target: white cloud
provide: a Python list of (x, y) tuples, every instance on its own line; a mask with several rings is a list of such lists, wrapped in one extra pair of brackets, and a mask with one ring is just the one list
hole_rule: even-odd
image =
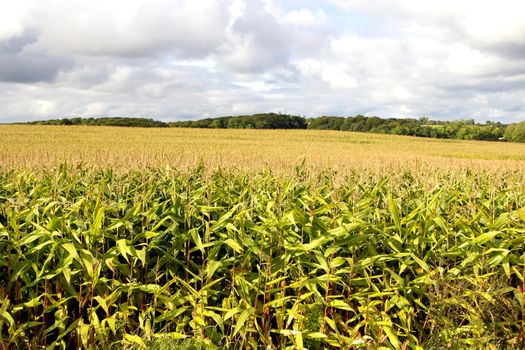
[(287, 23), (294, 25), (302, 26), (307, 27), (315, 27), (320, 25), (326, 20), (326, 16), (324, 12), (320, 10), (316, 11), (315, 13), (308, 9), (301, 8), (303, 9), (294, 10), (286, 13), (285, 18)]
[(504, 65), (506, 62), (500, 58), (490, 53), (471, 48), (462, 43), (455, 43), (450, 45), (449, 54), (446, 64), (450, 71), (451, 72), (463, 76), (476, 76), (493, 75), (501, 73), (504, 69)]
[(321, 73), (322, 79), (328, 83), (332, 88), (337, 89), (349, 89), (357, 87), (358, 83), (356, 79), (348, 71), (346, 65), (340, 64), (334, 65), (328, 65), (323, 68)]
[(133, 56), (150, 56), (162, 53), (168, 54), (172, 53), (184, 57), (200, 57), (216, 50), (221, 41), (225, 39), (225, 30), (228, 18), (227, 10), (223, 9), (224, 1), (201, 0), (197, 2), (186, 0), (170, 1), (166, 0), (152, 1), (137, 0), (125, 1), (92, 1), (70, 0), (47, 3), (39, 8), (42, 31), (41, 40), (43, 45), (62, 51), (84, 54)]
[(264, 92), (270, 91), (275, 89), (276, 87), (275, 86), (264, 81), (251, 81), (247, 82), (234, 82), (233, 84), (238, 86), (247, 88), (253, 91)]
[(479, 45), (496, 46), (510, 44), (525, 46), (523, 39), (525, 36), (525, 21), (523, 21), (523, 13), (525, 13), (525, 2), (517, 0), (501, 0), (496, 2), (492, 1), (485, 1), (473, 2), (470, 11), (465, 11), (463, 16), (460, 17), (460, 23), (465, 33)]
[(413, 98), (414, 96), (411, 92), (404, 87), (402, 86), (396, 85), (392, 90), (392, 95), (395, 99), (400, 100), (407, 100)]
[(75, 115), (96, 116), (146, 116), (167, 119), (275, 111), (310, 115), (331, 114), (373, 114), (386, 117), (395, 115), (510, 120), (525, 117), (525, 41), (525, 22), (521, 19), (525, 4), (518, 0), (483, 1), (465, 0), (377, 0), (357, 1), (333, 0), (322, 2), (311, 0), (153, 0), (93, 0), (88, 2), (81, 0), (21, 0), (0, 2), (0, 114), (11, 120)]
[(18, 1), (3, 1), (0, 4), (0, 41), (7, 40), (13, 37), (20, 35), (24, 32), (24, 25), (30, 11), (29, 6), (29, 1), (25, 0), (20, 0)]
[(502, 0), (498, 1), (486, 0), (442, 0), (438, 1), (424, 0), (405, 0), (401, 1), (383, 0), (353, 1), (339, 0), (329, 0), (334, 4), (349, 11), (353, 11), (386, 21), (394, 22), (397, 27), (401, 27), (419, 24), (421, 28), (425, 27), (445, 33), (451, 30), (455, 31), (456, 38), (461, 40), (470, 45), (484, 48), (491, 47), (500, 50), (502, 46), (507, 47), (524, 49), (525, 25), (523, 18), (525, 11), (525, 3), (520, 0)]

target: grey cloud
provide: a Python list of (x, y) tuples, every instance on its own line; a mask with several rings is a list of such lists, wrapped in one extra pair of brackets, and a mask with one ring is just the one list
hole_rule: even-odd
[(113, 67), (106, 59), (91, 59), (93, 58), (82, 61), (82, 63), (78, 63), (71, 69), (65, 71), (61, 71), (57, 78), (61, 83), (81, 89), (88, 89), (101, 84), (107, 81)]
[(454, 81), (447, 83), (436, 83), (435, 86), (439, 86), (445, 91), (452, 91), (456, 92), (461, 91), (470, 93), (474, 92), (485, 93), (492, 93), (510, 91), (518, 91), (520, 90), (525, 91), (525, 78), (519, 80), (509, 81), (505, 81), (501, 79), (495, 79), (492, 77), (483, 79), (479, 79), (460, 81)]
[(60, 70), (64, 68), (65, 61), (64, 60), (42, 55), (21, 56), (15, 55), (0, 55), (0, 80), (4, 81), (24, 83), (43, 82), (50, 82), (55, 78)]
[(278, 75), (277, 71), (288, 71), (285, 75), (289, 78), (294, 69), (292, 62), (296, 57), (311, 56), (316, 56), (330, 44), (329, 38), (340, 30), (327, 23), (323, 23), (313, 29), (292, 23), (286, 20), (286, 12), (270, 13), (267, 8), (265, 0), (246, 0), (243, 14), (232, 25), (229, 40), (223, 47), (220, 53), (216, 55), (217, 59), (227, 67), (238, 73), (245, 74), (258, 74), (266, 72), (271, 72)]
[[(495, 44), (483, 46), (484, 49), (495, 53), (503, 57), (508, 58), (512, 60), (520, 60), (525, 61), (525, 43), (521, 42), (522, 43), (508, 42), (503, 41)], [(522, 71), (525, 72), (525, 68), (523, 68)], [(525, 38), (525, 32), (524, 35)]]
[(229, 40), (223, 47), (220, 54), (217, 56), (218, 60), (234, 71), (241, 73), (259, 73), (286, 63), (289, 56), (290, 48), (290, 38), (284, 27), (270, 14), (265, 10), (263, 0), (253, 0), (245, 2), (245, 9), (243, 15), (232, 24)]
[(0, 42), (0, 54), (15, 54), (21, 52), (25, 47), (35, 43), (38, 41), (38, 32), (35, 30), (27, 30), (20, 35), (12, 37), (4, 41)]
[(35, 31), (28, 31), (19, 36), (13, 37), (1, 43), (0, 44), (0, 81), (4, 81), (22, 83), (47, 82), (52, 82), (59, 72), (64, 69), (68, 69), (72, 63), (70, 59), (42, 52), (31, 50), (31, 46), (38, 41), (38, 33)]

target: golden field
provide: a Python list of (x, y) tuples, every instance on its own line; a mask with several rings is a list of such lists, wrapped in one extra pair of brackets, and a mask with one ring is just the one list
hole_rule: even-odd
[(300, 162), (304, 160), (309, 169), (331, 169), (343, 174), (352, 170), (387, 171), (392, 169), (407, 168), (413, 171), (424, 171), (476, 168), (499, 171), (525, 168), (525, 144), (431, 139), (386, 135), (331, 131), (297, 130), (266, 130), (158, 129), (75, 126), (46, 126), (0, 125), (0, 164), (3, 169), (22, 168), (47, 168), (54, 167), (65, 161), (71, 164), (110, 166), (117, 170), (123, 170), (148, 166), (159, 167), (171, 166), (183, 169), (201, 164), (209, 168), (252, 170), (271, 169), (274, 173), (289, 172)]

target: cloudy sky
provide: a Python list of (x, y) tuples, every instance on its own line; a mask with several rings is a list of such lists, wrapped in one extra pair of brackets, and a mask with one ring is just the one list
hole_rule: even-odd
[(309, 116), (366, 114), (384, 117), (428, 117), (442, 120), (468, 118), (508, 122), (525, 120), (525, 1), (519, 0), (153, 0), (0, 0), (0, 122), (42, 119), (54, 117), (81, 116), (87, 117), (116, 116), (152, 117), (164, 121), (261, 112), (279, 112)]

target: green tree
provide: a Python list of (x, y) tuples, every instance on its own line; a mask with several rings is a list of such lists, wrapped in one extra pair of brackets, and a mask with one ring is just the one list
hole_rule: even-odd
[(525, 142), (525, 121), (520, 123), (512, 124), (508, 125), (505, 131), (504, 136), (506, 140), (516, 142)]

